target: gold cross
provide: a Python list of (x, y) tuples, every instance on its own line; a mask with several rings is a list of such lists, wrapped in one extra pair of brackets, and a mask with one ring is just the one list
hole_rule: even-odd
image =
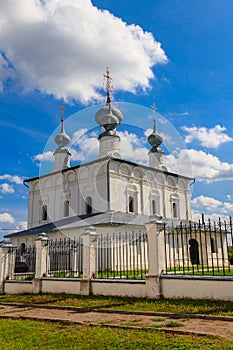
[(59, 109), (61, 113), (62, 119), (64, 119), (64, 114), (66, 109), (63, 102), (61, 103), (63, 104), (59, 105), (58, 109)]

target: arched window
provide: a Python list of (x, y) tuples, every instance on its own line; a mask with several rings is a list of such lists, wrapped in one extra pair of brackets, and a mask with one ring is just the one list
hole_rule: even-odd
[(86, 214), (91, 214), (93, 210), (92, 207), (92, 199), (90, 196), (86, 198)]
[(138, 193), (136, 185), (130, 184), (127, 186), (126, 195), (126, 212), (131, 213), (138, 213)]
[(211, 249), (211, 253), (216, 253), (217, 251), (216, 247), (216, 243), (214, 239), (211, 237), (210, 236)]
[(149, 199), (150, 201), (150, 215), (160, 215), (160, 195), (159, 191), (155, 188), (154, 187), (151, 191)]
[(69, 201), (67, 200), (65, 201), (64, 202), (64, 217), (70, 216), (69, 215)]
[(129, 206), (128, 211), (130, 212), (134, 212), (135, 211), (134, 204), (134, 200), (133, 196), (129, 196)]
[(42, 210), (42, 219), (43, 221), (47, 220), (48, 217), (47, 212), (47, 205), (43, 205)]
[(173, 218), (177, 218), (178, 217), (177, 212), (177, 204), (178, 203), (174, 202), (172, 204), (172, 216)]
[(156, 201), (157, 200), (153, 199), (151, 205), (152, 203), (152, 215), (157, 214), (157, 211), (156, 208), (157, 210), (156, 205)]
[(26, 247), (25, 243), (21, 243), (20, 246), (20, 253), (21, 255), (26, 252)]

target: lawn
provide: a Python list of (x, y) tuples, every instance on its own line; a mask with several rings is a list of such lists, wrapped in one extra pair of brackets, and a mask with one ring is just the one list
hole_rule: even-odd
[(166, 299), (152, 300), (146, 299), (126, 298), (114, 297), (92, 296), (88, 297), (82, 296), (63, 294), (41, 294), (37, 295), (24, 294), (20, 295), (0, 295), (0, 302), (7, 302), (28, 304), (35, 303), (46, 305), (64, 306), (71, 307), (80, 307), (97, 308), (99, 309), (104, 308), (120, 310), (141, 311), (166, 312), (175, 313), (205, 314), (206, 315), (216, 315), (233, 316), (233, 302), (227, 301), (216, 301), (198, 300)]
[(233, 276), (233, 268), (227, 268), (229, 267), (225, 266), (224, 270), (223, 267), (214, 267), (208, 266), (195, 265), (187, 267), (182, 266), (174, 268), (167, 268), (167, 274), (174, 274), (172, 275), (181, 274), (187, 275), (210, 276)]
[(1, 350), (42, 349), (67, 349), (65, 350), (74, 349), (134, 349), (154, 349), (158, 350), (167, 349), (171, 350), (176, 349), (180, 349), (184, 350), (191, 349), (221, 349), (225, 350), (233, 348), (232, 342), (223, 338), (204, 336), (200, 337), (196, 336), (180, 335), (171, 335), (158, 331), (152, 331), (117, 329), (96, 326), (96, 327), (73, 325), (67, 325), (61, 322), (51, 322), (24, 320), (0, 319), (0, 338)]

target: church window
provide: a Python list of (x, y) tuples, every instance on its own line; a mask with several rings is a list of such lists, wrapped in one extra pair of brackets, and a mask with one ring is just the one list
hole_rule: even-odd
[(86, 198), (86, 214), (91, 214), (93, 209), (92, 208), (92, 199), (90, 196)]
[(43, 221), (47, 220), (48, 215), (47, 214), (47, 205), (43, 205), (42, 210), (42, 219)]
[(152, 213), (153, 215), (156, 214), (156, 200), (153, 199), (152, 202)]
[(133, 196), (129, 196), (129, 209), (128, 207), (129, 211), (130, 212), (134, 212), (135, 211), (134, 208), (134, 200)]
[(150, 215), (160, 215), (160, 194), (158, 190), (154, 188), (151, 191), (149, 199), (150, 201)]
[(216, 253), (217, 251), (216, 247), (216, 243), (214, 239), (211, 237), (210, 236), (211, 249), (211, 253)]
[(21, 243), (20, 246), (20, 253), (21, 255), (26, 252), (26, 247), (25, 243)]
[(69, 216), (69, 201), (67, 200), (65, 201), (64, 202), (64, 215), (65, 217)]
[(177, 204), (178, 203), (174, 202), (172, 204), (172, 214), (173, 218), (177, 218)]

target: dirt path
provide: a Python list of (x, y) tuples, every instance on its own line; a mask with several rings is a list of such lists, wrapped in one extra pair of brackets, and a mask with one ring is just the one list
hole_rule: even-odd
[(154, 329), (158, 329), (175, 332), (192, 333), (201, 335), (212, 334), (225, 337), (233, 341), (233, 319), (226, 318), (226, 320), (222, 320), (217, 317), (213, 320), (198, 318), (180, 318), (173, 315), (167, 316), (162, 316), (155, 313), (149, 315), (140, 313), (139, 315), (133, 314), (127, 314), (115, 312), (100, 312), (80, 310), (77, 309), (67, 310), (57, 308), (39, 307), (26, 307), (11, 305), (7, 305), (1, 304), (0, 313), (0, 317), (25, 318), (51, 320), (60, 320), (83, 324), (102, 325), (130, 327), (149, 327)]

